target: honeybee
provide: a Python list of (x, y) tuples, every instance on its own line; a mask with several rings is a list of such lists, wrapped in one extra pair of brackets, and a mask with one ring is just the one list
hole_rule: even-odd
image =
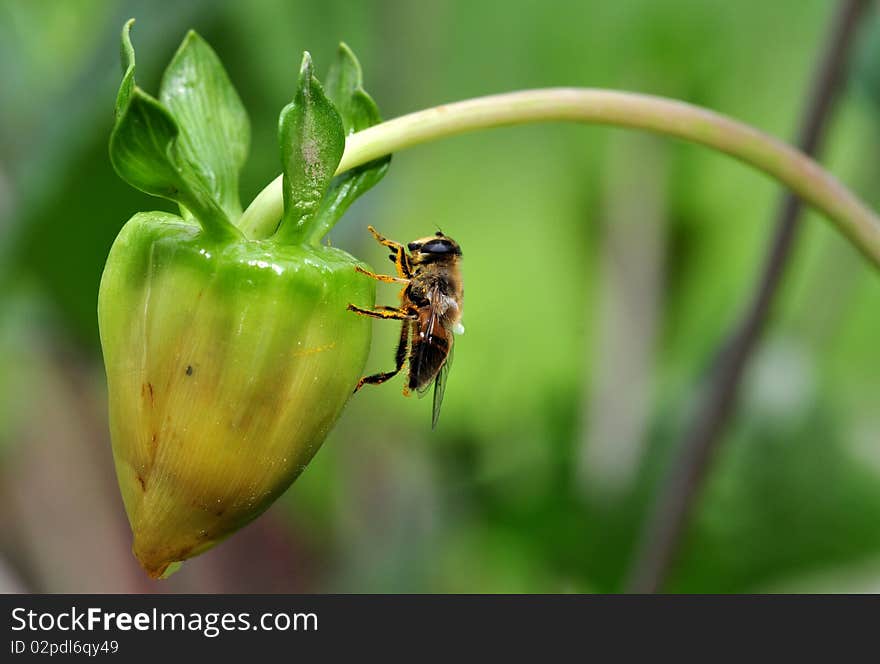
[(405, 247), (401, 244), (384, 238), (371, 226), (367, 226), (370, 232), (381, 245), (392, 250), (389, 257), (396, 267), (397, 276), (376, 274), (358, 267), (358, 271), (381, 282), (402, 284), (399, 307), (378, 306), (371, 310), (348, 304), (348, 310), (368, 317), (403, 321), (393, 370), (362, 377), (355, 388), (355, 393), (366, 384), (381, 384), (398, 374), (408, 359), (409, 367), (408, 379), (403, 391), (406, 396), (414, 390), (422, 397), (434, 382), (432, 428), (436, 427), (452, 357), (453, 333), (461, 334), (464, 330), (461, 324), (463, 293), (460, 265), (462, 254), (459, 244), (441, 232), (411, 242)]

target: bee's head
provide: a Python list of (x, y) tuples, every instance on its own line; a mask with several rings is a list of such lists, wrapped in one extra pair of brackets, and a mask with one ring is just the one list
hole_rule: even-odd
[(438, 231), (435, 235), (413, 241), (408, 244), (408, 248), (417, 262), (423, 263), (447, 259), (453, 257), (461, 257), (462, 253), (458, 244), (452, 239)]

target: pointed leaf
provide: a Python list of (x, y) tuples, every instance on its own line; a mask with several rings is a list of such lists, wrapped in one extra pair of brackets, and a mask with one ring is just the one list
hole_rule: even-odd
[(169, 162), (167, 146), (177, 137), (178, 129), (173, 118), (158, 102), (135, 86), (135, 55), (130, 38), (130, 30), (135, 19), (130, 19), (123, 27), (121, 38), (121, 58), (124, 74), (117, 97), (115, 112), (115, 123), (110, 142), (110, 155), (111, 161), (118, 174), (131, 185), (153, 195), (170, 198), (179, 187), (179, 178), (176, 168)]
[(325, 89), (327, 94), (341, 115), (346, 134), (354, 133), (380, 122), (381, 118), (376, 104), (363, 88), (362, 68), (355, 55), (345, 43), (340, 43), (337, 52), (336, 57), (328, 72)]
[(226, 215), (185, 159), (181, 158), (179, 148), (180, 129), (173, 115), (157, 100), (135, 85), (135, 57), (129, 34), (133, 19), (124, 24), (122, 34), (122, 59), (125, 72), (116, 101), (116, 119), (110, 140), (110, 158), (115, 170), (129, 184), (147, 193), (176, 201), (191, 210), (206, 231), (218, 237), (238, 234)]
[(282, 156), (284, 213), (280, 227), (276, 235), (279, 240), (286, 242), (300, 241), (308, 234), (310, 223), (318, 210), (344, 151), (345, 135), (341, 118), (314, 75), (310, 55), (305, 52), (302, 63), (298, 87), (294, 100), (281, 111), (279, 126), (279, 140)]
[(222, 207), (231, 220), (241, 216), (238, 178), (249, 148), (250, 128), (246, 111), (219, 58), (210, 46), (195, 31), (190, 31), (166, 69), (161, 82), (159, 100), (173, 115), (179, 126), (178, 154), (185, 161), (201, 184)]
[(120, 49), (120, 56), (123, 72), (123, 76), (118, 93), (115, 110), (115, 117), (117, 120), (129, 102), (134, 85), (135, 55), (133, 47), (130, 38), (130, 31), (131, 27), (134, 23), (135, 19), (130, 19), (124, 24), (121, 36)]
[[(336, 58), (328, 73), (326, 89), (328, 95), (340, 113), (347, 134), (362, 130), (381, 122), (381, 117), (374, 101), (363, 89), (362, 70), (356, 57), (346, 44), (340, 43)], [(353, 202), (380, 181), (387, 171), (391, 159), (390, 155), (346, 172), (334, 178), (317, 214), (313, 225), (312, 240), (318, 240), (330, 230)]]
[(178, 128), (172, 116), (153, 98), (133, 85), (111, 136), (110, 153), (112, 163), (118, 174), (131, 185), (150, 194), (176, 200), (181, 189), (185, 186), (172, 158), (170, 148), (178, 134)]

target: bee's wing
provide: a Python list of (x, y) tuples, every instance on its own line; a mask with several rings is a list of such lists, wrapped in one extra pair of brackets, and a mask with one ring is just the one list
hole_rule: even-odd
[(453, 357), (453, 347), (450, 345), (449, 353), (444, 363), (441, 367), (434, 382), (433, 406), (432, 413), (432, 430), (436, 428), (445, 391), (447, 377)]
[[(423, 328), (425, 337), (419, 345), (412, 363), (416, 368), (436, 366), (439, 362), (439, 367), (433, 381), (428, 380), (417, 389), (419, 397), (424, 397), (433, 382), (434, 386), (432, 428), (436, 426), (444, 394), (447, 376), (452, 358), (453, 336), (449, 330), (441, 328), (442, 324), (437, 310), (432, 308), (428, 320)], [(433, 290), (429, 296), (432, 302), (437, 298), (442, 297), (438, 290)], [(437, 351), (442, 342), (444, 351)]]
[(436, 310), (432, 309), (427, 322), (422, 329), (416, 331), (416, 334), (424, 333), (424, 337), (420, 339), (410, 365), (415, 368), (417, 374), (424, 376), (426, 380), (417, 389), (418, 397), (424, 397), (431, 385), (434, 372), (442, 370), (444, 363), (448, 361), (448, 353), (445, 348), (451, 340), (451, 335), (438, 334), (437, 329), (442, 325)]

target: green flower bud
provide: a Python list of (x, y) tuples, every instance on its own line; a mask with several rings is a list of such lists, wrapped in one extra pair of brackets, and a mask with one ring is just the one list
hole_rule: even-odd
[[(133, 552), (149, 575), (157, 578), (173, 570), (172, 564), (202, 553), (259, 515), (291, 484), (314, 455), (349, 398), (365, 365), (372, 331), (368, 321), (347, 311), (349, 302), (374, 303), (375, 283), (354, 270), (361, 263), (345, 252), (316, 242), (355, 198), (383, 175), (388, 162), (333, 178), (344, 146), (345, 131), (363, 128), (364, 122), (346, 123), (312, 75), (310, 61), (305, 57), (296, 98), (282, 113), (280, 131), (285, 181), (285, 217), (272, 237), (260, 238), (258, 229), (248, 229), (249, 238), (229, 220), (241, 218), (237, 189), (238, 171), (246, 153), (247, 119), (215, 53), (191, 32), (165, 73), (159, 102), (134, 86), (134, 54), (128, 37), (129, 23), (123, 31), (124, 76), (111, 143), (111, 159), (122, 177), (140, 189), (180, 202), (183, 216), (154, 212), (136, 214), (123, 228), (112, 247), (100, 285), (98, 315), (109, 390), (110, 425), (117, 476), (133, 535)], [(345, 99), (360, 88), (360, 77), (340, 76), (337, 70), (351, 71), (357, 62), (343, 47), (330, 94)], [(198, 111), (211, 108), (209, 122)]]
[(374, 301), (373, 286), (354, 271), (355, 261), (344, 252), (327, 247), (275, 247), (259, 241), (206, 244), (198, 226), (158, 213), (141, 213), (128, 222), (109, 253), (99, 296), (99, 318), (110, 396), (110, 419), (117, 475), (134, 536), (133, 551), (147, 571), (158, 576), (168, 563), (197, 555), (262, 512), (286, 489), (312, 458), (352, 392), (365, 364), (370, 342), (370, 325), (345, 311), (347, 303)]

